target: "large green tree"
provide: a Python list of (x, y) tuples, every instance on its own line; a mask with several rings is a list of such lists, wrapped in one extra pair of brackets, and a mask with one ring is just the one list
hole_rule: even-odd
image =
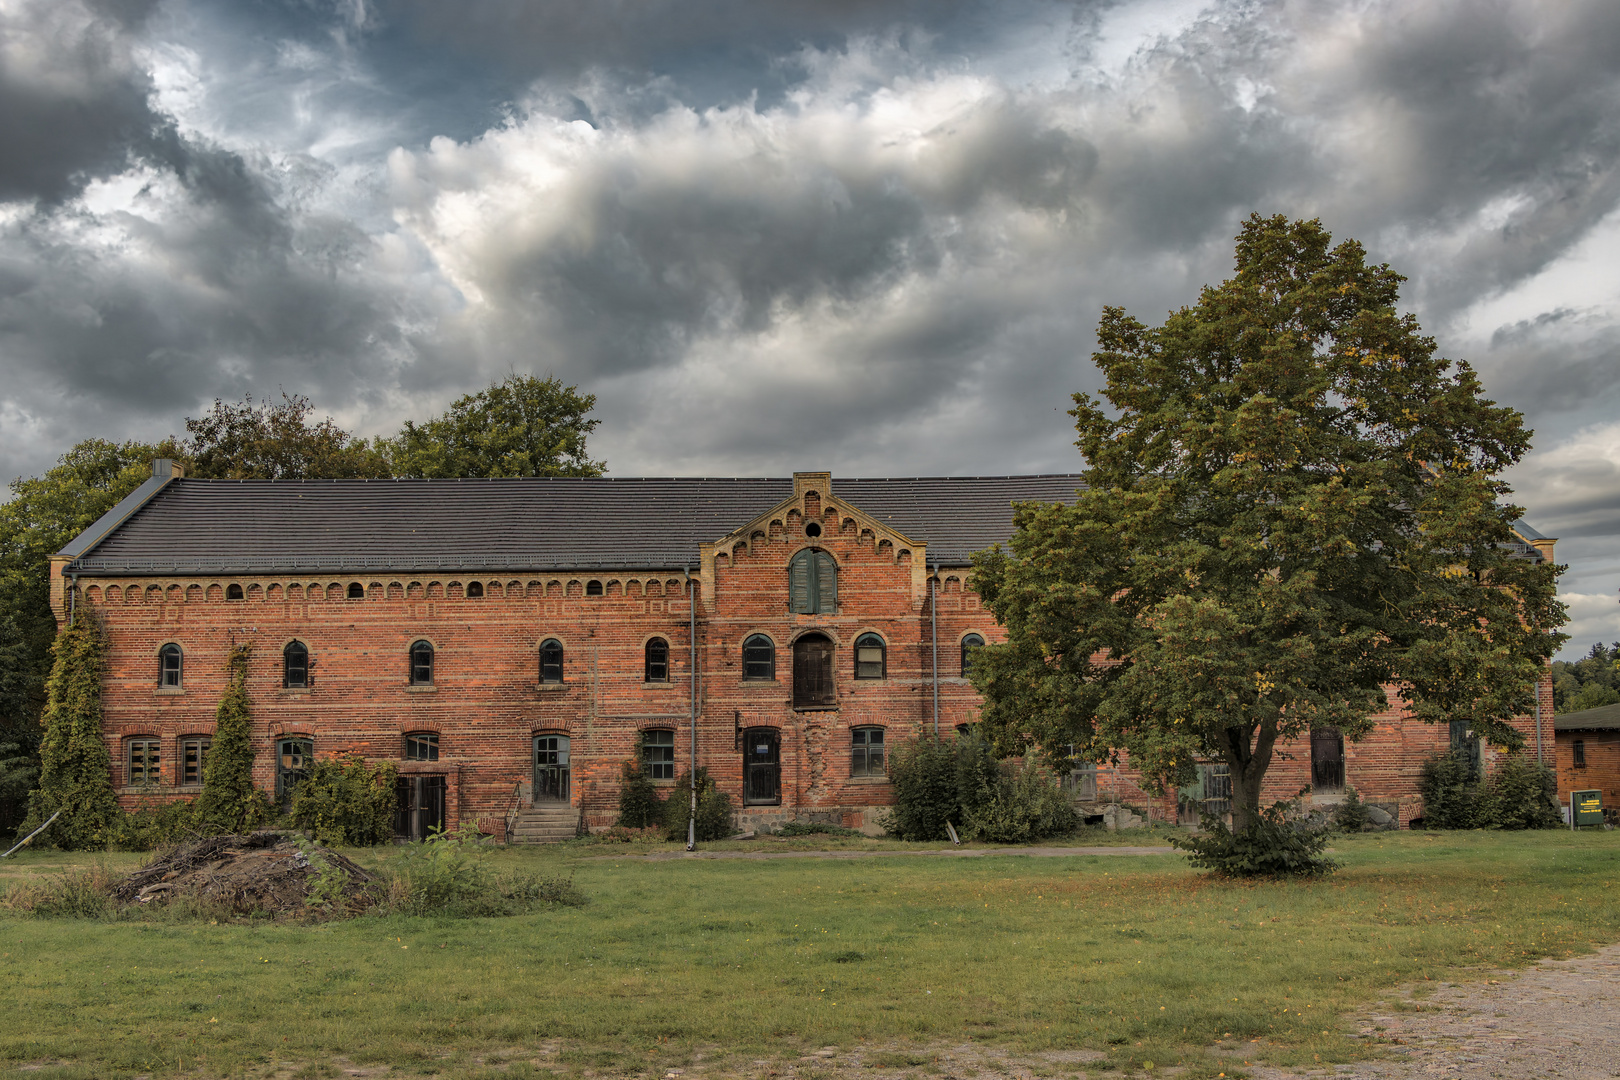
[(89, 439), (71, 448), (44, 476), (11, 481), (12, 498), (0, 506), (0, 832), (9, 831), (21, 818), (24, 802), (17, 796), (33, 787), (38, 775), (38, 751), (56, 621), (49, 605), (48, 558), (150, 476), (153, 457), (182, 457), (182, 448), (172, 440), (154, 444)]
[(585, 439), (600, 421), (589, 417), (596, 396), (578, 393), (575, 387), (563, 385), (557, 378), (514, 374), (499, 383), (454, 402), (446, 413), (418, 425), (408, 419), (392, 446), (394, 473), (403, 477), (588, 477), (603, 475), (604, 463), (589, 459)]
[(305, 396), (283, 394), (281, 402), (262, 401), (256, 404), (250, 394), (240, 403), (217, 400), (206, 415), (184, 421), (191, 437), (186, 446), (191, 465), (190, 475), (201, 478), (267, 479), (387, 478), (392, 473), (385, 451), (377, 444), (353, 436), (328, 417), (312, 424), (309, 419), (314, 407)]
[(1471, 368), (1442, 359), (1413, 316), (1396, 311), (1401, 275), (1367, 260), (1354, 240), (1335, 245), (1319, 223), (1253, 216), (1237, 238), (1236, 274), (1154, 328), (1106, 307), (1093, 359), (1106, 379), (1102, 402), (1077, 393), (1075, 416), (1086, 485), (1073, 505), (1019, 506), (1010, 550), (982, 553), (975, 562), (978, 588), (1010, 639), (977, 654), (971, 677), (986, 696), (980, 729), (1005, 754), (1035, 743), (1051, 757), (1116, 758), (1122, 750), (1158, 791), (1190, 781), (1197, 760), (1225, 761), (1231, 769), (1235, 828), (1252, 823), (1276, 745), (1320, 724), (1354, 739), (1368, 733), (1391, 685), (1413, 715), (1431, 723), (1466, 717), (1492, 743), (1514, 749), (1524, 741), (1507, 720), (1531, 708), (1530, 690), (1561, 638), (1556, 567), (1517, 557), (1509, 524), (1519, 514), (1499, 473), (1526, 453), (1530, 438), (1518, 413), (1487, 401)]

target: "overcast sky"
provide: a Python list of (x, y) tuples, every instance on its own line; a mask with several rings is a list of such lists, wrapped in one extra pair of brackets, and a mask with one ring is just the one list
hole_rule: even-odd
[(1043, 3), (1038, 0), (726, 0), (479, 0), (0, 0), (0, 476), (35, 475), (82, 437), (161, 437), (218, 398), (299, 393), (359, 433), (386, 433), (514, 370), (557, 375), (600, 398), (592, 450), (617, 475), (758, 475), (827, 468), (849, 476), (1077, 471), (1068, 395), (1099, 384), (1088, 358), (1102, 304), (1120, 304), (1152, 323), (1229, 273), (1237, 224), (1251, 211), (1319, 218), (1410, 277), (1404, 300), (1449, 356), (1474, 363), (1491, 395), (1527, 414), (1536, 450), (1513, 474), (1531, 523), (1559, 539), (1576, 652), (1620, 632), (1620, 3), (1604, 0)]

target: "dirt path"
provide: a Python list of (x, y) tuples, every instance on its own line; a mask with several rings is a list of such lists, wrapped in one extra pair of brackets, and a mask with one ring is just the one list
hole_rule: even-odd
[(1398, 1059), (1306, 1071), (1250, 1068), (1255, 1080), (1276, 1080), (1304, 1076), (1332, 1076), (1371, 1080), (1432, 1080), (1436, 1078), (1502, 1078), (1506, 1080), (1558, 1077), (1574, 1080), (1610, 1080), (1620, 1074), (1620, 945), (1612, 944), (1589, 956), (1564, 961), (1546, 960), (1521, 973), (1502, 972), (1487, 982), (1445, 986), (1424, 999), (1406, 998), (1387, 1011), (1373, 1012), (1352, 1019), (1358, 1037), (1386, 1044)]
[(766, 852), (761, 851), (731, 852), (702, 850), (695, 852), (651, 852), (644, 855), (596, 856), (592, 859), (663, 861), (681, 859), (751, 859), (756, 860), (798, 858), (850, 859), (872, 857), (915, 856), (954, 857), (978, 857), (994, 855), (1019, 855), (1037, 857), (1056, 857), (1106, 855), (1144, 856), (1174, 853), (1174, 849), (1168, 846), (1094, 846), (1090, 847), (1023, 847), (923, 850), (825, 850)]

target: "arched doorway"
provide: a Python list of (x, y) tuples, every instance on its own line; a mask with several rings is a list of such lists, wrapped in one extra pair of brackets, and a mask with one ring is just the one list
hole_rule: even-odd
[(552, 802), (570, 802), (571, 792), (570, 738), (564, 735), (542, 735), (534, 737), (533, 798), (535, 803)]
[(823, 633), (813, 632), (800, 637), (793, 645), (793, 699), (795, 707), (836, 705), (836, 686), (834, 676), (834, 647), (832, 641)]

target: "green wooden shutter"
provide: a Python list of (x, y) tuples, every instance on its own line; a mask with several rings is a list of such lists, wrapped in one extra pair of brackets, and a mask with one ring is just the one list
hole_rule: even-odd
[(825, 552), (816, 552), (814, 558), (816, 570), (817, 602), (816, 611), (833, 615), (837, 610), (837, 567), (831, 555)]
[(811, 581), (812, 567), (811, 552), (806, 551), (799, 554), (790, 562), (790, 611), (797, 613), (810, 613), (814, 611), (813, 602), (814, 594)]

